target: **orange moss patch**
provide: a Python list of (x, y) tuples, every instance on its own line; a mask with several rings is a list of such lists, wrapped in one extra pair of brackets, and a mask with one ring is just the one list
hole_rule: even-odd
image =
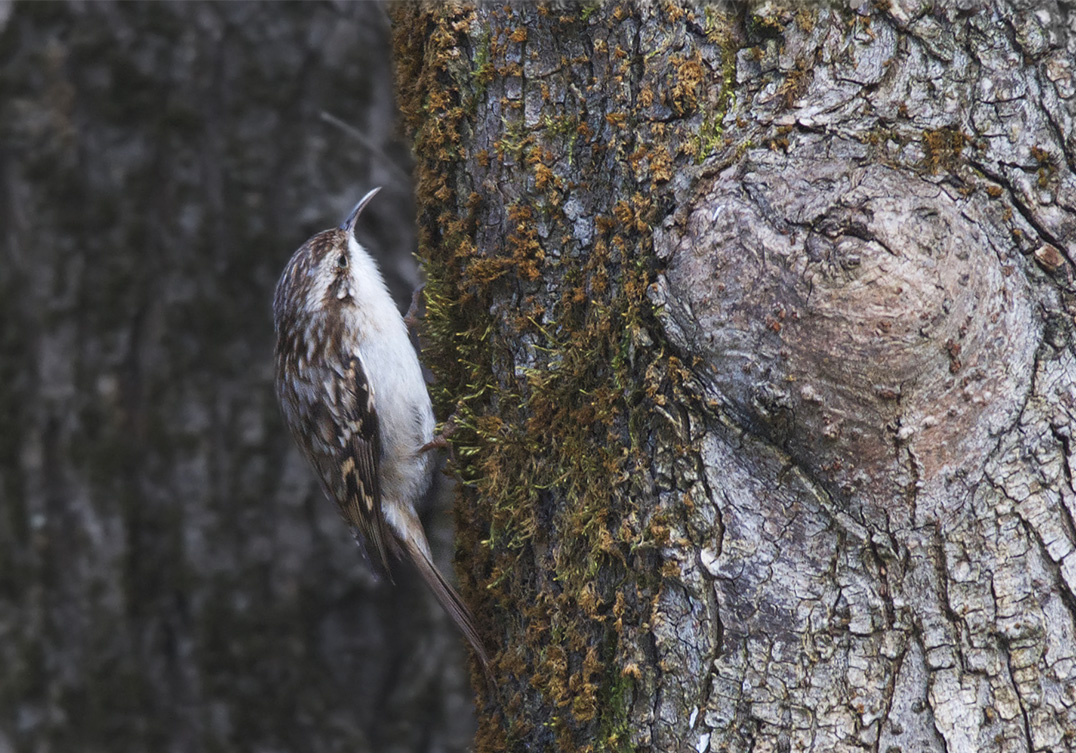
[(967, 136), (957, 128), (945, 127), (940, 129), (925, 131), (923, 135), (924, 161), (925, 165), (931, 173), (936, 173), (940, 170), (952, 171), (958, 166), (961, 153), (968, 142)]

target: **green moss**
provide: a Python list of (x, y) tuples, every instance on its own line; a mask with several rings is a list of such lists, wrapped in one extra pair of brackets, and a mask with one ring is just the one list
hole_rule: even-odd
[(705, 31), (708, 38), (720, 48), (722, 55), (721, 78), (721, 89), (715, 106), (706, 112), (697, 133), (696, 164), (700, 164), (707, 158), (718, 152), (725, 144), (724, 122), (725, 117), (735, 104), (736, 46), (733, 42), (731, 33), (732, 21), (728, 16), (706, 7)]
[(471, 74), (473, 89), (468, 109), (473, 111), (477, 104), (484, 96), (490, 82), (493, 78), (495, 72), (491, 59), (491, 35), (488, 30), (483, 30), (478, 35), (475, 41)]
[(714, 154), (722, 147), (724, 142), (723, 113), (717, 112), (707, 114), (697, 134), (698, 138), (697, 152), (695, 160), (696, 164), (700, 164), (708, 157)]

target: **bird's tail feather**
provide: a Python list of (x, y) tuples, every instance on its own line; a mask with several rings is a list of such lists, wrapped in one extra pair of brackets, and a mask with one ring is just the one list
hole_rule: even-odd
[(486, 675), (490, 677), (489, 656), (475, 626), (472, 613), (449, 583), (445, 579), (432, 562), (428, 554), (413, 540), (407, 540), (404, 547), (410, 559), (429, 588), (471, 646)]

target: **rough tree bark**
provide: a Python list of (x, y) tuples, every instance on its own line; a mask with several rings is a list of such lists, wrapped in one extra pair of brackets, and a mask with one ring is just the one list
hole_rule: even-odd
[(776, 3), (736, 8), (650, 3), (399, 7), (394, 20), (399, 98), (414, 135), (420, 242), (428, 280), (427, 349), (443, 414), (454, 413), (464, 585), (497, 652), (498, 687), (484, 692), (478, 750), (977, 751), (1064, 750), (1076, 746), (1076, 574), (1073, 469), (1076, 206), (1076, 6), (1070, 3), (892, 2), (798, 9)]
[[(407, 154), (393, 107), (387, 18), (379, 5), (362, 3), (0, 3), (0, 751), (377, 751), (465, 750), (474, 729), (461, 643), (417, 579), (398, 573), (395, 583), (373, 582), (349, 535), (292, 445), (273, 399), (271, 301), (274, 284), (291, 252), (311, 234), (337, 223), (372, 184), (386, 187), (366, 213), (365, 238), (406, 306), (417, 280)], [(447, 555), (450, 520), (431, 515), (433, 548)]]

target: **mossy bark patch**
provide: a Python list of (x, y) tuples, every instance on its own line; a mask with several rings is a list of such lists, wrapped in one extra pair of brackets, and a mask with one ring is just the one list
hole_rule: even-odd
[[(453, 416), (454, 470), (461, 482), (458, 509), (460, 564), (465, 589), (499, 653), (495, 663), (505, 684), (485, 696), (489, 703), (479, 734), (481, 750), (510, 750), (525, 740), (567, 751), (631, 749), (643, 734), (627, 719), (643, 710), (659, 661), (649, 630), (660, 611), (663, 588), (661, 547), (669, 529), (662, 521), (674, 474), (652, 460), (658, 447), (680, 446), (686, 441), (670, 428), (684, 369), (664, 347), (647, 292), (657, 269), (651, 229), (670, 210), (677, 166), (696, 163), (700, 129), (724, 103), (724, 79), (710, 79), (704, 71), (727, 60), (723, 46), (683, 28), (656, 36), (650, 21), (680, 9), (617, 4), (579, 12), (554, 6), (404, 7), (395, 12), (400, 104), (415, 137), (421, 257), (428, 276), (424, 356), (436, 376), (436, 400), (442, 416)], [(677, 85), (665, 85), (670, 70)]]

